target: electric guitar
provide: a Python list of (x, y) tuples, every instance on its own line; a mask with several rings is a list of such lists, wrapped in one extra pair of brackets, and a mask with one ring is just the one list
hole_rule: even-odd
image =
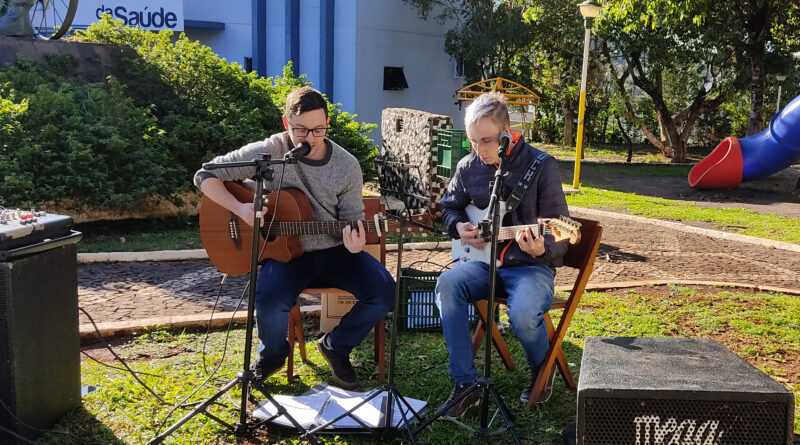
[[(498, 241), (514, 239), (518, 230), (530, 226), (534, 235), (548, 234), (553, 236), (556, 242), (568, 240), (571, 245), (580, 242), (580, 223), (564, 216), (557, 218), (539, 218), (536, 224), (499, 227)], [(483, 249), (477, 249), (463, 242), (459, 239), (453, 239), (451, 250), (453, 260), (462, 263), (473, 261), (481, 261), (488, 264), (491, 252), (490, 233), (480, 233), (486, 242)], [(486, 217), (486, 209), (481, 209), (471, 204), (465, 208), (470, 222), (476, 225)], [(506, 213), (505, 202), (500, 201), (500, 221)]]
[[(301, 255), (303, 250), (298, 236), (325, 234), (340, 235), (346, 226), (357, 227), (357, 221), (321, 221), (315, 220), (310, 202), (301, 189), (289, 188), (281, 191), (279, 200), (275, 191), (267, 195), (267, 214), (263, 215), (264, 225), (260, 230), (259, 243), (259, 262), (268, 259), (286, 262)], [(232, 212), (203, 195), (200, 205), (199, 216), (201, 238), (211, 263), (222, 272), (232, 276), (247, 274), (250, 270), (250, 265), (253, 231), (252, 222), (247, 223)], [(388, 232), (399, 232), (399, 222), (387, 219), (382, 213), (375, 213), (371, 220), (362, 220), (366, 233), (367, 244), (375, 244), (379, 242), (379, 237)], [(254, 193), (238, 182), (225, 182), (226, 189), (240, 202), (253, 202)], [(410, 217), (415, 222), (430, 225), (432, 220), (428, 213)], [(426, 232), (421, 228), (408, 224), (405, 228), (405, 232)], [(275, 221), (267, 232), (272, 215), (275, 215)], [(274, 206), (278, 203), (277, 215)]]

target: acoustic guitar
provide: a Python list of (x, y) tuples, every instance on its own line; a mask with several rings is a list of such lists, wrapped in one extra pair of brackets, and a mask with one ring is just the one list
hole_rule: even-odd
[[(263, 217), (264, 221), (259, 238), (259, 262), (268, 259), (286, 262), (301, 255), (303, 250), (298, 236), (325, 234), (340, 235), (345, 226), (357, 227), (357, 221), (321, 221), (315, 220), (310, 202), (301, 190), (294, 188), (281, 190), (279, 200), (276, 191), (267, 195), (267, 205), (268, 213)], [(201, 238), (211, 263), (222, 272), (230, 276), (242, 275), (249, 272), (252, 243), (252, 226), (227, 209), (204, 195), (200, 204), (199, 217)], [(376, 213), (371, 220), (362, 220), (366, 232), (367, 244), (375, 244), (384, 233), (399, 232), (399, 222), (387, 219), (382, 213)], [(254, 193), (238, 182), (225, 182), (226, 189), (240, 202), (253, 202)], [(431, 219), (429, 213), (411, 217), (414, 221), (429, 225)], [(406, 232), (425, 232), (420, 228), (407, 224)], [(267, 234), (273, 214), (275, 219)], [(276, 213), (275, 205), (276, 201), (279, 206)]]

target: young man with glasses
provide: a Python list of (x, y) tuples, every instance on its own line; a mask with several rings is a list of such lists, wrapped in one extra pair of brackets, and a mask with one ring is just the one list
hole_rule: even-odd
[[(490, 184), (498, 167), (500, 135), (505, 132), (513, 136), (502, 167), (507, 172), (501, 192), (503, 200), (508, 200), (514, 188), (542, 152), (526, 143), (519, 133), (512, 132), (505, 98), (501, 93), (495, 92), (479, 96), (465, 111), (465, 127), (472, 151), (458, 163), (455, 173), (441, 202), (444, 222), (451, 236), (474, 248), (483, 249), (484, 243), (477, 226), (469, 220), (465, 208), (470, 204), (482, 209), (488, 207), (491, 191)], [(498, 245), (498, 255), (501, 265), (497, 270), (496, 295), (508, 298), (508, 315), (512, 329), (524, 348), (531, 371), (531, 379), (519, 399), (525, 405), (549, 345), (543, 314), (551, 307), (554, 291), (555, 267), (562, 265), (568, 245), (555, 243), (551, 235), (535, 236), (528, 227), (517, 232), (515, 239)], [(479, 260), (458, 265), (442, 274), (438, 279), (435, 292), (450, 360), (449, 370), (454, 386), (449, 398), (440, 409), (465, 392), (475, 383), (478, 375), (472, 357), (472, 346), (467, 306), (476, 301), (488, 298), (490, 265)], [(517, 207), (506, 215), (503, 226), (534, 224), (541, 217), (569, 216), (556, 161), (547, 155), (538, 167)], [(479, 400), (482, 391), (473, 391), (445, 412), (445, 417), (458, 417)], [(541, 401), (547, 400), (552, 392), (552, 375), (549, 382)]]
[[(366, 239), (363, 225), (362, 176), (358, 160), (344, 149), (326, 137), (329, 121), (326, 102), (321, 93), (308, 86), (292, 90), (287, 97), (283, 122), (285, 131), (213, 159), (214, 163), (254, 160), (262, 153), (271, 154), (273, 159), (280, 159), (290, 150), (304, 142), (310, 145), (311, 151), (297, 163), (276, 168), (275, 178), (265, 186), (270, 192), (277, 187), (301, 189), (309, 199), (316, 219), (323, 221), (346, 221), (359, 220), (358, 227), (347, 226), (340, 235), (300, 235), (304, 254), (285, 263), (269, 259), (262, 263), (255, 294), (256, 322), (260, 341), (259, 354), (252, 366), (256, 379), (262, 380), (282, 369), (289, 351), (287, 339), (288, 317), (301, 290), (312, 287), (336, 287), (352, 293), (358, 301), (342, 319), (337, 327), (318, 341), (319, 350), (329, 364), (334, 382), (342, 388), (351, 389), (357, 386), (356, 374), (349, 360), (350, 353), (392, 306), (395, 289), (394, 280), (383, 265), (363, 250)], [(225, 188), (224, 181), (249, 180), (255, 175), (255, 167), (198, 170), (193, 181), (206, 196), (252, 225), (254, 211), (252, 202), (241, 203)]]

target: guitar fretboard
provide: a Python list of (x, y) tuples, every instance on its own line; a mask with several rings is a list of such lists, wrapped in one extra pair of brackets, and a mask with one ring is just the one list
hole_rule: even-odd
[[(340, 234), (345, 227), (349, 225), (353, 228), (358, 228), (357, 220), (355, 221), (275, 221), (270, 229), (268, 235), (266, 229), (262, 229), (262, 234), (272, 237), (290, 235), (309, 235), (332, 234)], [(367, 232), (376, 232), (375, 223), (374, 221), (361, 220)]]
[[(532, 224), (527, 226), (525, 225), (521, 225), (506, 227), (500, 227), (498, 235), (498, 240), (504, 240), (511, 239), (515, 238), (517, 231), (526, 227), (530, 227), (534, 235), (538, 237), (541, 231), (539, 224)], [(545, 227), (544, 234), (550, 234), (550, 229), (546, 228)]]

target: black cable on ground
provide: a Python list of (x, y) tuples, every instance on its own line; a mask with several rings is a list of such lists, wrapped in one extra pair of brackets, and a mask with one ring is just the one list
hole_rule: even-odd
[(149, 392), (162, 403), (168, 405), (173, 405), (166, 401), (139, 378), (136, 372), (130, 368), (126, 362), (113, 350), (103, 336), (101, 332), (93, 319), (86, 310), (79, 306), (79, 310), (85, 314), (93, 326), (99, 337), (105, 344), (105, 346), (112, 354), (125, 368), (134, 378), (138, 382)]

